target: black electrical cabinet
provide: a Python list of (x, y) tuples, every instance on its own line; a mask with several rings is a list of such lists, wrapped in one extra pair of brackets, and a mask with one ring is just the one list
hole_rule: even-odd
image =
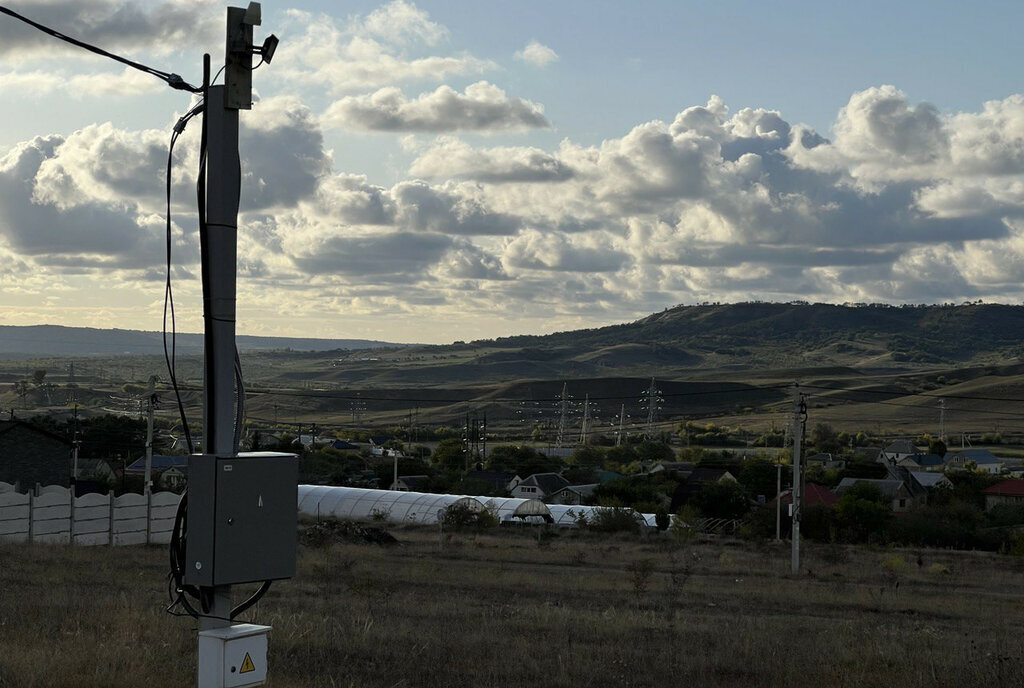
[(295, 575), (297, 532), (297, 457), (291, 453), (253, 452), (230, 457), (201, 454), (189, 456), (185, 583), (205, 587), (290, 578)]

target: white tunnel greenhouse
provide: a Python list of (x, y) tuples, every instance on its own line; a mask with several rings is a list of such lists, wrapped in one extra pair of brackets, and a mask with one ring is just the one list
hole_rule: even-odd
[(391, 523), (410, 523), (432, 524), (437, 522), (439, 514), (458, 503), (475, 511), (488, 509), (501, 521), (537, 517), (547, 520), (551, 517), (547, 505), (536, 499), (494, 498), (329, 486), (298, 485), (298, 509), (300, 515), (319, 518), (330, 517), (344, 519), (375, 519)]
[[(475, 511), (486, 509), (495, 515), (500, 522), (544, 522), (567, 526), (576, 525), (581, 517), (590, 520), (598, 507), (591, 506), (546, 504), (536, 499), (452, 495), (330, 486), (298, 485), (298, 509), (300, 515), (317, 518), (331, 518), (361, 520), (378, 520), (390, 523), (408, 523), (435, 524), (444, 511), (458, 504)], [(653, 523), (653, 516), (636, 515), (649, 525)]]

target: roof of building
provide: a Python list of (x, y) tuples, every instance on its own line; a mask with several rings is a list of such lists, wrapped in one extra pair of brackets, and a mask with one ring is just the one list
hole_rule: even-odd
[(945, 463), (945, 459), (937, 454), (925, 453), (927, 454), (919, 454), (913, 457), (914, 461), (920, 466), (925, 467), (931, 467), (940, 466)]
[(727, 469), (719, 468), (697, 467), (688, 476), (687, 481), (691, 483), (701, 483), (716, 482), (728, 476), (730, 478), (735, 479)]
[(551, 494), (569, 485), (569, 481), (558, 473), (539, 473), (530, 475), (520, 483), (520, 486), (535, 486), (540, 488), (544, 494)]
[(983, 494), (991, 495), (1024, 496), (1024, 479), (1008, 479), (995, 484), (983, 490)]
[(506, 489), (508, 485), (516, 476), (514, 473), (508, 472), (477, 470), (473, 470), (466, 474), (467, 479), (480, 480), (491, 484), (502, 489)]
[(357, 450), (360, 448), (358, 446), (348, 441), (341, 439), (336, 439), (330, 443), (330, 446), (335, 449), (342, 450)]
[[(183, 455), (163, 455), (153, 454), (151, 466), (154, 472), (162, 471), (172, 467), (176, 467), (182, 469), (187, 469), (187, 456)], [(125, 472), (130, 474), (137, 473), (145, 473), (146, 457), (142, 456), (125, 468)]]
[(942, 472), (910, 471), (910, 476), (920, 485), (925, 488), (934, 487), (952, 487), (952, 483)]
[[(804, 506), (812, 506), (816, 505), (831, 506), (835, 504), (838, 500), (838, 495), (827, 488), (821, 485), (814, 483), (806, 483), (803, 500)], [(792, 502), (792, 489), (787, 489), (782, 492), (779, 497), (779, 501), (783, 504), (788, 504)]]
[(661, 461), (652, 466), (649, 472), (671, 471), (682, 472), (692, 471), (695, 467), (694, 462), (674, 461)]
[(915, 454), (919, 453), (919, 449), (909, 440), (903, 439), (894, 441), (883, 450), (887, 454)]
[(859, 483), (868, 483), (877, 487), (886, 498), (891, 499), (897, 498), (900, 490), (904, 485), (901, 480), (889, 479), (846, 478), (843, 478), (834, 490), (840, 496), (855, 485)]
[(597, 484), (588, 484), (584, 485), (568, 485), (557, 492), (566, 491), (572, 492), (582, 497), (589, 497), (599, 485)]
[(413, 491), (417, 488), (425, 485), (429, 481), (430, 477), (427, 475), (407, 475), (403, 476), (399, 476), (398, 481), (403, 483)]
[(958, 463), (969, 461), (973, 461), (977, 464), (987, 464), (998, 463), (1002, 461), (987, 449), (959, 449), (961, 450), (949, 451), (944, 457), (946, 462), (953, 461)]

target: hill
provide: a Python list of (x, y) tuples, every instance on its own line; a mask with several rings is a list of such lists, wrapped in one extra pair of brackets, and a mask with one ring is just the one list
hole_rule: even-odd
[[(35, 326), (0, 326), (0, 355), (11, 357), (28, 357), (68, 355), (83, 356), (163, 354), (163, 338), (160, 332), (39, 325)], [(385, 342), (367, 340), (296, 338), (239, 335), (237, 339), (238, 348), (242, 351), (289, 349), (308, 351), (373, 348), (390, 345)], [(176, 344), (178, 354), (202, 354), (203, 334), (177, 333)]]

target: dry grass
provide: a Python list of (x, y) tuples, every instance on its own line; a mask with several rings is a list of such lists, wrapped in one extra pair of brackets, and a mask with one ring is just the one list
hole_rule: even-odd
[[(275, 586), (250, 618), (273, 626), (270, 649), (272, 687), (353, 686), (364, 688), (407, 686), (734, 686), (971, 686), (1022, 685), (1024, 662), (1018, 651), (1024, 606), (1019, 559), (984, 554), (923, 551), (876, 551), (810, 546), (802, 576), (789, 576), (789, 548), (737, 542), (705, 542), (686, 545), (658, 538), (624, 539), (565, 532), (539, 541), (528, 533), (510, 532), (454, 536), (440, 552), (434, 530), (393, 530), (402, 544), (394, 547), (342, 543), (300, 552), (298, 577)], [(191, 686), (195, 659), (195, 622), (164, 615), (164, 550), (143, 548), (97, 549), (0, 545), (0, 686)]]

